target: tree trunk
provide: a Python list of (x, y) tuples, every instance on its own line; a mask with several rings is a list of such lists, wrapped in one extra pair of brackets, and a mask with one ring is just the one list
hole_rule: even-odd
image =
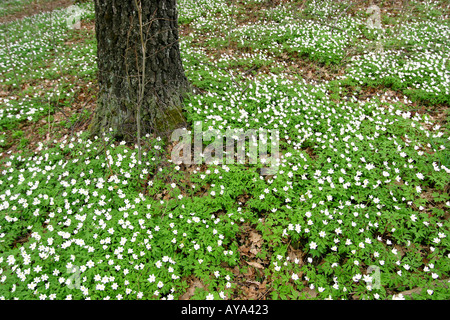
[(164, 135), (185, 124), (182, 108), (183, 95), (190, 89), (184, 72), (180, 55), (176, 4), (176, 0), (95, 0), (96, 27), (98, 68), (98, 79), (100, 91), (97, 102), (97, 106), (90, 130), (94, 136), (113, 129), (115, 136), (130, 141), (135, 140), (139, 128), (139, 134), (154, 133)]

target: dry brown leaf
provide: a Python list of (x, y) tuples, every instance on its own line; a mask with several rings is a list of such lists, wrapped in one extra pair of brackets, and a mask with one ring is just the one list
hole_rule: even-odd
[(255, 273), (255, 268), (247, 268), (247, 272), (246, 273), (242, 273), (242, 275), (244, 275), (246, 279), (253, 279), (255, 277), (256, 271)]
[(239, 266), (235, 266), (232, 271), (235, 276), (239, 275), (240, 273), (240, 271)]
[(265, 290), (266, 289), (267, 281), (265, 278), (264, 280), (260, 286), (259, 289), (261, 290)]
[(242, 288), (244, 292), (244, 293), (248, 300), (256, 300), (258, 297), (258, 291), (253, 287), (244, 287)]
[(195, 277), (192, 281), (190, 286), (187, 290), (179, 299), (182, 300), (188, 300), (195, 294), (195, 290), (198, 288), (202, 288), (204, 289), (206, 288), (200, 280), (196, 278)]
[(291, 246), (290, 245), (290, 250), (288, 251), (288, 255), (291, 261), (293, 262), (297, 259), (299, 260), (299, 264), (302, 265), (302, 261), (303, 253), (301, 250), (295, 249)]
[(239, 247), (239, 252), (241, 252), (241, 254), (246, 255), (248, 255), (249, 249), (249, 248), (244, 245), (243, 245)]
[(316, 290), (315, 289), (311, 289), (308, 287), (307, 287), (302, 290), (302, 293), (306, 293), (306, 298), (311, 298), (309, 299), (315, 298), (318, 294)]
[(262, 235), (256, 232), (252, 231), (250, 231), (250, 235), (249, 238), (252, 243), (253, 244), (258, 247), (261, 247), (262, 243)]
[(264, 269), (264, 267), (259, 263), (258, 262), (246, 261), (246, 263), (256, 268), (260, 269)]
[(259, 250), (253, 246), (252, 247), (250, 250), (250, 253), (254, 254), (252, 255), (256, 255), (261, 251)]

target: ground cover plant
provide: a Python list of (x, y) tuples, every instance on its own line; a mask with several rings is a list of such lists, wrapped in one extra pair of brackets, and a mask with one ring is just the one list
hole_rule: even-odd
[(65, 21), (70, 12), (64, 8), (0, 24), (0, 299), (168, 299), (320, 299), (388, 300), (397, 299), (437, 300), (450, 299), (449, 186), (450, 179), (449, 92), (450, 66), (448, 58), (449, 6), (445, 1), (409, 1), (406, 7), (399, 1), (380, 1), (382, 30), (367, 26), (367, 2), (232, 0), (180, 0), (178, 4), (183, 65), (194, 90), (184, 103), (190, 131), (197, 122), (223, 136), (227, 129), (278, 130), (280, 147), (278, 172), (261, 176), (262, 163), (177, 164), (170, 158), (174, 143), (150, 135), (143, 137), (141, 146), (113, 140), (110, 131), (90, 138), (87, 128), (95, 106), (97, 65), (93, 5), (89, 2), (78, 5), (84, 10), (81, 30), (72, 30)]

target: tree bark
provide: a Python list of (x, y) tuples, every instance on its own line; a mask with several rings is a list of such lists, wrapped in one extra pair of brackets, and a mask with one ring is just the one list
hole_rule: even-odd
[(165, 136), (177, 128), (185, 125), (185, 119), (182, 113), (182, 103), (184, 94), (190, 90), (184, 71), (180, 55), (176, 0), (95, 0), (96, 26), (99, 94), (95, 114), (90, 127), (91, 134), (96, 135), (113, 130), (115, 136), (130, 141), (136, 139), (139, 119), (141, 134), (154, 133)]

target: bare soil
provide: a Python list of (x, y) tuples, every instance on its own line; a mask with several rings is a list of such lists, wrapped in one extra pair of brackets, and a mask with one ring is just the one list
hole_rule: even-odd
[(30, 16), (44, 12), (48, 12), (52, 11), (56, 9), (70, 7), (68, 6), (73, 5), (74, 1), (72, 0), (53, 0), (55, 1), (36, 0), (31, 4), (26, 6), (20, 11), (6, 16), (0, 17), (0, 23), (6, 23), (21, 19)]

